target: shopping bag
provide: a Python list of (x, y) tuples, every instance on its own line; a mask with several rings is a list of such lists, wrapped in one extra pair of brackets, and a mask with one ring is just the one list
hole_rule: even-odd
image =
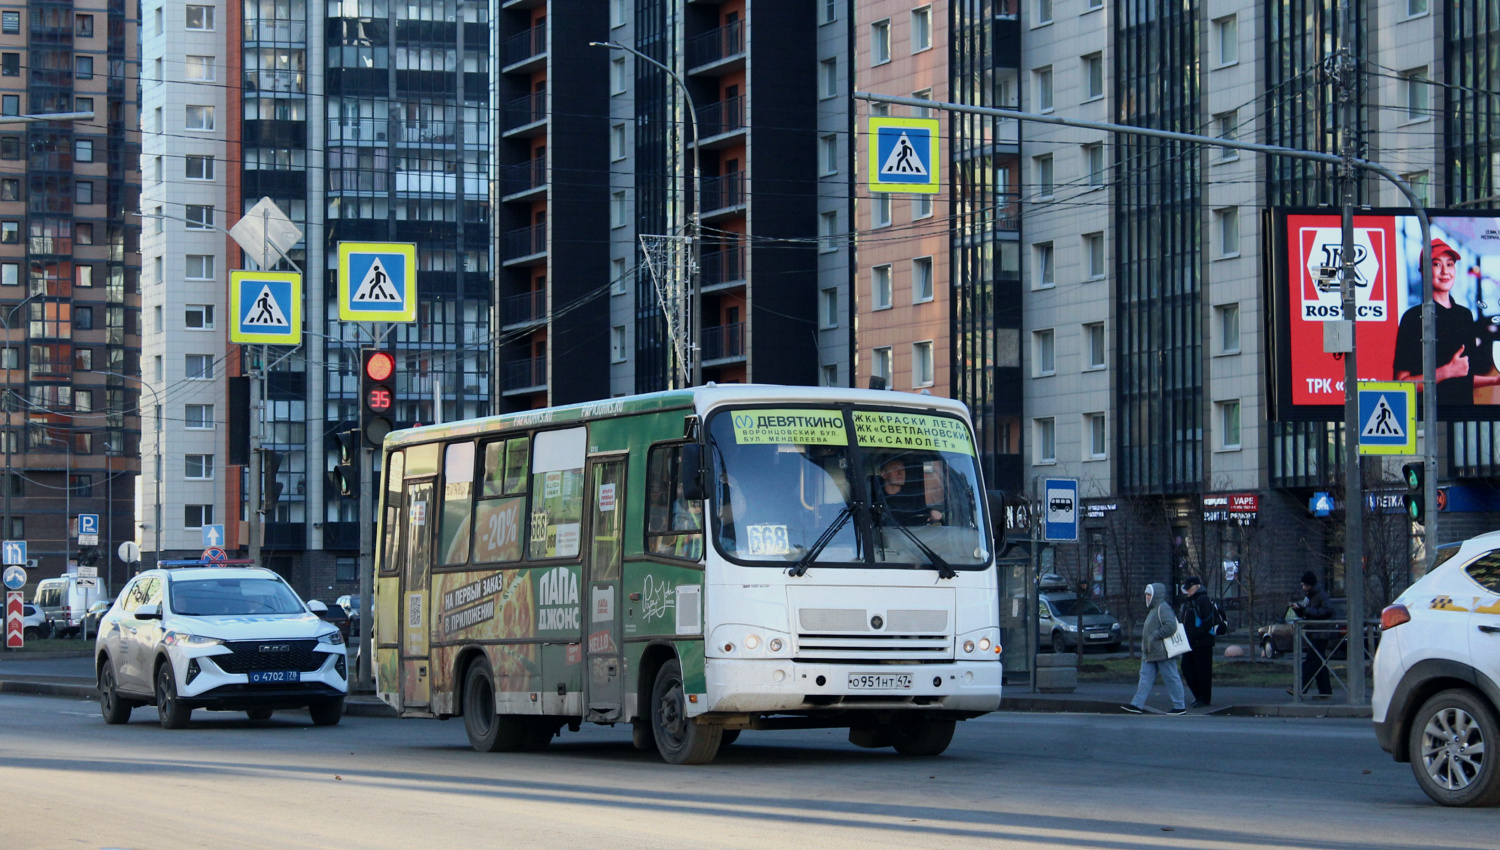
[(1185, 626), (1179, 622), (1175, 633), (1164, 640), (1164, 644), (1168, 658), (1174, 658), (1187, 653), (1190, 649)]

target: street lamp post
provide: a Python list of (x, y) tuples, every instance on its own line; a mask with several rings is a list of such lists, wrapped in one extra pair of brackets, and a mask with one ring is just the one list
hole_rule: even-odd
[(631, 47), (615, 42), (589, 42), (593, 46), (627, 52), (664, 72), (680, 88), (687, 105), (692, 140), (684, 146), (683, 159), (686, 165), (688, 144), (691, 150), (692, 172), (690, 180), (685, 177), (684, 183), (691, 187), (691, 199), (684, 205), (685, 227), (691, 250), (691, 265), (688, 298), (689, 306), (686, 332), (689, 340), (689, 379), (693, 387), (702, 384), (702, 364), (700, 331), (701, 271), (700, 267), (701, 255), (700, 206), (702, 201), (699, 136), (695, 105), (690, 92), (681, 77), (665, 64)]
[[(151, 525), (154, 536), (154, 557), (159, 564), (161, 557), (161, 528), (163, 520), (162, 513), (161, 488), (163, 483), (161, 442), (162, 428), (160, 399), (156, 389), (141, 378), (107, 371), (100, 371), (96, 373), (111, 377), (136, 381), (144, 388), (151, 391), (156, 412), (154, 430), (155, 434), (154, 447), (154, 517)], [(139, 414), (139, 405), (136, 406)]]

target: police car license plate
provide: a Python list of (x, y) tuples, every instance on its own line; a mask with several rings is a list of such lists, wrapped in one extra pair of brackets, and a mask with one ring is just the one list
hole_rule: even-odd
[(253, 671), (248, 674), (249, 684), (300, 682), (300, 671)]
[(853, 690), (909, 690), (912, 686), (912, 675), (908, 673), (888, 674), (852, 674), (848, 674), (848, 689)]

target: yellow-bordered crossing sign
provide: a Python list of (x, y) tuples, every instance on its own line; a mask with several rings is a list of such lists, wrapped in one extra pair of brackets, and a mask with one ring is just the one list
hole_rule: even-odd
[(939, 121), (934, 118), (915, 118), (872, 116), (869, 120), (869, 189), (873, 192), (938, 193), (940, 189), (940, 166)]

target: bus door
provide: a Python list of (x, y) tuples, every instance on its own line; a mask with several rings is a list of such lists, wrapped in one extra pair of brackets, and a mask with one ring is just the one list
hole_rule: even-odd
[(428, 613), (432, 608), (429, 593), (432, 558), (432, 526), (434, 519), (434, 479), (406, 480), (403, 507), (400, 519), (405, 560), (402, 569), (402, 612), (398, 619), (402, 623), (400, 680), (403, 710), (426, 708), (430, 703), (430, 681), (428, 639), (431, 629)]
[(623, 544), (625, 501), (624, 477), (627, 455), (595, 459), (590, 462), (590, 513), (587, 570), (588, 604), (586, 651), (587, 683), (586, 687), (587, 719), (593, 721), (610, 721), (623, 719), (624, 673), (621, 608)]

